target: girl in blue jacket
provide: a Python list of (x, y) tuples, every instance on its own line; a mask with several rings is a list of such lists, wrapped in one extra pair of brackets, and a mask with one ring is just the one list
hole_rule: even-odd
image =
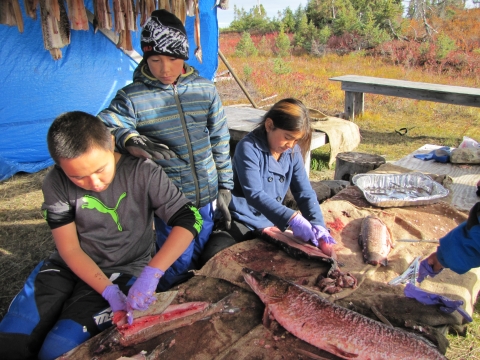
[[(283, 231), (290, 228), (295, 236), (316, 246), (321, 246), (324, 251), (331, 253), (331, 247), (335, 242), (326, 229), (322, 213), (315, 192), (312, 188), (304, 166), (303, 155), (310, 147), (312, 132), (308, 110), (302, 102), (296, 99), (288, 98), (279, 101), (267, 112), (258, 127), (246, 136), (237, 144), (232, 162), (234, 185), (229, 209), (232, 218), (231, 229), (213, 233), (203, 253), (203, 260), (205, 261), (219, 251), (238, 242), (254, 238), (252, 230), (274, 226)], [(289, 187), (301, 211), (296, 212), (282, 203)]]

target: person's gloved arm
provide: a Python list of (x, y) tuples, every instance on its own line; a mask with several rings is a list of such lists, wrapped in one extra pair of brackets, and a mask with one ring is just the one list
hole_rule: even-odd
[(102, 297), (107, 300), (113, 312), (122, 311), (127, 311), (127, 299), (124, 293), (119, 289), (118, 285), (113, 284), (106, 287), (102, 293)]
[(226, 189), (219, 189), (217, 200), (217, 206), (220, 212), (222, 213), (223, 219), (225, 222), (225, 227), (228, 231), (229, 230), (231, 226), (231, 215), (228, 207), (230, 203), (231, 199), (231, 194), (230, 190)]
[(133, 321), (133, 317), (132, 310), (147, 310), (148, 308), (156, 299), (154, 295), (156, 288), (160, 279), (164, 274), (162, 270), (147, 265), (132, 286), (129, 291), (126, 304), (127, 306), (127, 319), (129, 324), (131, 325)]
[(307, 220), (298, 212), (289, 220), (288, 224), (293, 232), (294, 236), (299, 238), (306, 242), (310, 241), (314, 245), (318, 247), (318, 242), (314, 232), (312, 228), (312, 224)]
[(315, 235), (317, 241), (322, 241), (327, 244), (336, 244), (336, 242), (330, 234), (328, 230), (322, 226), (320, 225), (314, 225), (313, 224), (312, 229)]
[(437, 260), (436, 252), (431, 254), (431, 255), (420, 262), (418, 276), (417, 280), (419, 283), (423, 281), (427, 276), (433, 277), (437, 275), (444, 269), (443, 265)]
[(428, 292), (417, 287), (411, 283), (407, 283), (407, 284), (404, 290), (405, 297), (413, 298), (425, 305), (441, 305), (440, 310), (447, 313), (451, 313), (456, 310), (469, 322), (474, 321), (471, 317), (461, 306), (464, 302), (461, 300), (453, 300), (443, 296), (433, 293)]
[(136, 157), (148, 159), (152, 158), (156, 160), (168, 160), (172, 158), (176, 158), (176, 154), (172, 151), (166, 145), (152, 142), (146, 136), (140, 135), (135, 135), (128, 138), (125, 143), (125, 147), (128, 152), (132, 155)]

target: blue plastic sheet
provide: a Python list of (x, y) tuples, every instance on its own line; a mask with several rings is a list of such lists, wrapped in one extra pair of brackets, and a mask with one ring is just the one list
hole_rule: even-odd
[[(1, 86), (0, 107), (0, 181), (7, 179), (17, 172), (33, 173), (50, 166), (53, 162), (49, 155), (46, 143), (46, 135), (51, 122), (60, 114), (67, 111), (81, 110), (95, 115), (108, 105), (119, 89), (131, 82), (136, 63), (99, 31), (95, 34), (91, 23), (89, 31), (71, 30), (71, 44), (61, 49), (62, 59), (55, 61), (44, 47), (40, 20), (40, 10), (37, 11), (37, 20), (33, 20), (25, 14), (22, 1), (20, 1), (24, 23), (24, 32), (20, 33), (16, 26), (0, 25), (0, 38), (2, 42), (0, 49), (0, 82)], [(190, 58), (187, 62), (198, 70), (202, 76), (212, 80), (218, 66), (218, 35), (217, 12), (214, 0), (200, 1), (201, 39), (204, 63), (200, 64), (194, 56), (195, 45), (193, 30), (195, 17), (187, 17), (186, 25), (190, 46)], [(133, 48), (141, 55), (140, 44), (140, 31), (132, 33)], [(92, 0), (85, 0), (86, 8), (93, 12)]]

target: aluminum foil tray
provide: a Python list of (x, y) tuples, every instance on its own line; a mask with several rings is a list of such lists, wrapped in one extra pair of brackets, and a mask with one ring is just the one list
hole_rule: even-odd
[(398, 207), (420, 205), (424, 205), (434, 203), (448, 195), (449, 191), (426, 175), (421, 173), (406, 173), (404, 174), (358, 174), (352, 177), (352, 182), (360, 188), (364, 195), (367, 201), (373, 205), (381, 207)]

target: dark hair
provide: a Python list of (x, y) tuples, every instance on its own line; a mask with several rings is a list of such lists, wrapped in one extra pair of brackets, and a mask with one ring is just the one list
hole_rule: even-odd
[(258, 128), (265, 130), (265, 124), (268, 117), (272, 120), (274, 127), (283, 130), (297, 132), (303, 132), (303, 138), (299, 139), (298, 144), (302, 151), (302, 156), (305, 157), (305, 154), (309, 151), (312, 137), (312, 131), (309, 113), (308, 109), (300, 100), (292, 98), (285, 98), (274, 104), (264, 116), (261, 123), (259, 124)]
[(53, 160), (58, 164), (60, 159), (71, 159), (76, 158), (87, 152), (93, 148), (100, 148), (106, 150), (112, 150), (112, 140), (110, 131), (100, 119), (90, 114), (79, 111), (74, 111), (61, 114), (54, 120), (49, 129), (47, 136), (48, 149)]

